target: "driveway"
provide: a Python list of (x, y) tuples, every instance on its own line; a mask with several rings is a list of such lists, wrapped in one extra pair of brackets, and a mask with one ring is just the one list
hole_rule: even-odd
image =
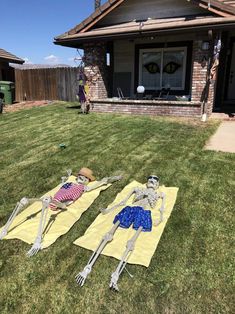
[(215, 133), (209, 140), (205, 147), (206, 150), (211, 150), (220, 151), (224, 152), (235, 153), (235, 121), (223, 121)]

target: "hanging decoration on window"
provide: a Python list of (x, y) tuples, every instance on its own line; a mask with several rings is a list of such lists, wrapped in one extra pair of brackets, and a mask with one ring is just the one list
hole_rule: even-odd
[(166, 72), (168, 74), (172, 74), (176, 72), (179, 67), (180, 69), (181, 65), (173, 61), (172, 61), (168, 63), (164, 66), (163, 71), (164, 72)]
[(144, 65), (144, 66), (147, 70), (148, 72), (152, 74), (159, 73), (160, 73), (160, 69), (157, 63), (153, 62), (151, 62)]

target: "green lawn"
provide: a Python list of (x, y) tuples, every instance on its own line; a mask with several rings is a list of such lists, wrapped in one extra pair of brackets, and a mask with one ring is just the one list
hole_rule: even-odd
[[(0, 313), (175, 313), (234, 313), (233, 292), (234, 282), (232, 240), (234, 236), (232, 211), (235, 203), (235, 180), (234, 176), (235, 162), (235, 155), (202, 150), (204, 144), (217, 127), (218, 122), (201, 123), (197, 120), (176, 119), (156, 117), (156, 118), (101, 114), (78, 115), (77, 110), (68, 108), (70, 104), (55, 104), (49, 106), (0, 115), (0, 226), (4, 225), (16, 202), (24, 196), (37, 197), (42, 195), (60, 182), (60, 178), (69, 167), (76, 172), (80, 167), (85, 166), (92, 168), (98, 178), (122, 173), (125, 178), (105, 191), (101, 195), (68, 233), (60, 238), (50, 247), (32, 258), (26, 258), (25, 253), (31, 246), (18, 240), (0, 241)], [(88, 262), (91, 252), (73, 245), (73, 240), (82, 235), (99, 213), (99, 209), (108, 205), (119, 191), (133, 179), (144, 182), (149, 173), (155, 173), (160, 176), (161, 183), (167, 186), (179, 186), (179, 191), (177, 201), (149, 268), (131, 265), (127, 269), (135, 276), (132, 280), (125, 271), (119, 280), (120, 293), (113, 293), (108, 287), (111, 273), (117, 267), (117, 260), (103, 256), (99, 258), (84, 287), (77, 286), (73, 276)], [(62, 150), (57, 146), (62, 142), (68, 147)]]

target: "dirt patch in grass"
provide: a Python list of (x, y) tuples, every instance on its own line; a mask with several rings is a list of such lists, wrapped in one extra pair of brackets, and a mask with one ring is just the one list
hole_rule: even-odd
[(24, 109), (28, 109), (34, 107), (39, 107), (46, 106), (52, 103), (53, 102), (45, 100), (42, 100), (38, 101), (26, 101), (17, 103), (10, 105), (5, 105), (3, 108), (3, 113), (14, 112)]

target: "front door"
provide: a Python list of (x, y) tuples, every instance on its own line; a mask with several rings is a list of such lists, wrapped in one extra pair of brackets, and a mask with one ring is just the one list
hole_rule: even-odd
[(228, 84), (227, 99), (228, 101), (235, 102), (235, 42), (234, 40), (232, 44), (231, 55), (231, 60), (229, 72)]

